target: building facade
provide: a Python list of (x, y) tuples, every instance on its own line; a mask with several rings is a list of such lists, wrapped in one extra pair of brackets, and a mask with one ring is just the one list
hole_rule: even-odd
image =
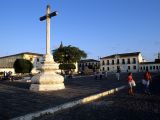
[(0, 58), (0, 72), (4, 72), (4, 71), (8, 72), (10, 71), (14, 74), (15, 72), (13, 66), (13, 65), (17, 58), (18, 59), (23, 59), (30, 60), (33, 64), (33, 68), (32, 73), (36, 73), (37, 71), (37, 69), (41, 61), (43, 61), (43, 54), (33, 53), (28, 52), (25, 52), (17, 54), (1, 57)]
[(100, 65), (100, 61), (92, 59), (84, 59), (86, 60), (81, 60), (78, 64), (80, 73), (81, 72), (83, 72), (87, 74), (93, 73), (94, 71), (99, 70)]
[(140, 63), (144, 61), (144, 60), (140, 52), (132, 52), (134, 53), (130, 53), (116, 54), (100, 58), (100, 69), (103, 71), (112, 72), (116, 72), (119, 67), (121, 71), (122, 72), (137, 72), (139, 71), (139, 67)]
[(141, 72), (146, 72), (144, 71), (149, 70), (151, 72), (159, 72), (160, 70), (160, 58), (157, 59), (156, 58), (154, 62), (144, 62), (140, 63), (140, 69), (139, 67), (140, 71)]

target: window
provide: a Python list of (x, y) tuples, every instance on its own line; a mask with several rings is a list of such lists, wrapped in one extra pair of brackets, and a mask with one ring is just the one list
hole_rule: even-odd
[(112, 65), (114, 65), (114, 60), (112, 60)]
[(130, 66), (128, 66), (128, 70), (130, 70)]
[(103, 71), (105, 71), (105, 68), (103, 66)]
[(128, 62), (126, 63), (130, 64), (130, 58), (128, 58)]
[(153, 70), (155, 70), (155, 66), (153, 66)]
[(144, 65), (143, 70), (145, 70), (145, 66)]
[(144, 68), (141, 67), (140, 69), (142, 70)]
[(122, 59), (122, 64), (125, 64), (125, 59)]
[(148, 70), (148, 66), (146, 66), (146, 70)]
[(150, 66), (150, 70), (152, 70), (152, 66)]
[(117, 71), (119, 69), (120, 71), (120, 66), (117, 66)]
[(133, 69), (136, 70), (136, 66), (133, 66)]
[(34, 60), (32, 59), (34, 58), (30, 58), (30, 61)]
[(156, 66), (157, 71), (158, 70), (158, 66)]
[(120, 63), (118, 58), (117, 60), (117, 64), (119, 64)]
[(37, 62), (39, 62), (39, 58), (37, 58)]
[(133, 64), (136, 64), (136, 58), (133, 58)]
[(85, 63), (85, 66), (87, 66), (87, 63)]
[(109, 71), (109, 67), (107, 67), (108, 72)]
[(109, 60), (107, 60), (107, 65), (109, 65)]
[(105, 65), (105, 63), (103, 59), (102, 65)]
[(79, 64), (79, 67), (81, 67), (81, 64)]

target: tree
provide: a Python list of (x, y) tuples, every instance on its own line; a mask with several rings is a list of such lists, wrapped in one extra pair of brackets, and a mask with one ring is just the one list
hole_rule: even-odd
[(76, 69), (76, 66), (73, 64), (71, 63), (67, 64), (63, 63), (59, 65), (59, 68), (63, 70), (67, 70)]
[(33, 67), (33, 65), (29, 60), (23, 59), (16, 59), (16, 61), (15, 61), (13, 66), (15, 70), (16, 73), (30, 73)]
[(55, 62), (60, 63), (59, 68), (62, 70), (67, 70), (71, 71), (71, 69), (75, 69), (75, 67), (74, 63), (78, 62), (78, 60), (79, 62), (81, 58), (86, 58), (87, 56), (87, 55), (82, 49), (81, 51), (78, 47), (70, 46), (72, 45), (67, 46), (63, 46), (61, 42), (61, 44), (60, 47), (54, 50), (53, 51), (53, 55)]
[(79, 61), (80, 61), (81, 58), (86, 58), (87, 56), (87, 54), (82, 50), (81, 50), (77, 47), (75, 47), (70, 45), (68, 46), (60, 47), (60, 48), (53, 50), (53, 55), (55, 62), (62, 63), (75, 63)]

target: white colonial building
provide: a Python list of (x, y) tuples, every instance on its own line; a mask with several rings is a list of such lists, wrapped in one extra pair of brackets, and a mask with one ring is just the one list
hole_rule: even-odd
[(42, 63), (43, 59), (43, 54), (34, 53), (28, 52), (22, 52), (24, 53), (20, 53), (12, 55), (0, 57), (0, 72), (4, 72), (4, 71), (8, 72), (10, 71), (14, 74), (15, 72), (13, 66), (14, 63), (16, 59), (25, 59), (30, 60), (33, 64), (33, 68), (32, 73), (34, 73), (38, 72), (37, 69), (41, 61)]
[[(22, 52), (24, 53), (20, 53), (7, 56), (0, 57), (0, 72), (5, 72), (3, 71), (7, 72), (11, 71), (14, 75), (15, 73), (13, 66), (13, 65), (17, 58), (18, 59), (23, 59), (30, 60), (33, 64), (33, 68), (31, 72), (33, 73), (37, 73), (39, 72), (39, 68), (41, 64), (43, 64), (44, 59), (43, 56), (45, 55), (37, 53), (26, 52)], [(76, 68), (73, 72), (77, 73), (78, 71), (78, 63), (75, 63)], [(55, 71), (58, 73), (61, 73), (61, 70), (59, 69)], [(55, 62), (55, 63), (58, 67), (59, 65), (60, 64)]]
[(118, 67), (119, 69), (120, 67), (121, 72), (138, 72), (139, 70), (140, 63), (142, 63), (144, 61), (142, 56), (140, 52), (132, 52), (134, 53), (130, 53), (116, 54), (100, 58), (100, 69), (103, 71), (112, 72), (116, 72)]
[(141, 72), (143, 72), (147, 70), (149, 70), (151, 72), (159, 72), (160, 70), (160, 56), (157, 60), (156, 58), (154, 62), (144, 62), (140, 63), (139, 67), (140, 65), (140, 68), (139, 68)]

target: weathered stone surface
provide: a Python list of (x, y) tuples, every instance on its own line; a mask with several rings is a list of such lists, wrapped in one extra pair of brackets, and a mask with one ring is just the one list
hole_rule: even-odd
[(41, 73), (39, 74), (38, 74), (33, 77), (32, 78), (32, 83), (35, 84), (58, 84), (63, 83), (64, 79), (62, 76), (54, 73), (52, 74), (45, 73)]
[(60, 90), (65, 88), (64, 84), (31, 84), (30, 89), (30, 90), (35, 91), (47, 91), (56, 90)]
[(44, 64), (42, 64), (40, 68), (41, 71), (42, 72), (32, 77), (31, 82), (32, 83), (30, 87), (30, 90), (33, 91), (46, 91), (57, 90), (64, 89), (65, 87), (63, 81), (64, 83), (64, 77), (56, 73), (57, 68), (58, 69), (56, 64), (55, 63), (53, 59), (53, 56), (50, 54), (48, 54), (44, 56)]

